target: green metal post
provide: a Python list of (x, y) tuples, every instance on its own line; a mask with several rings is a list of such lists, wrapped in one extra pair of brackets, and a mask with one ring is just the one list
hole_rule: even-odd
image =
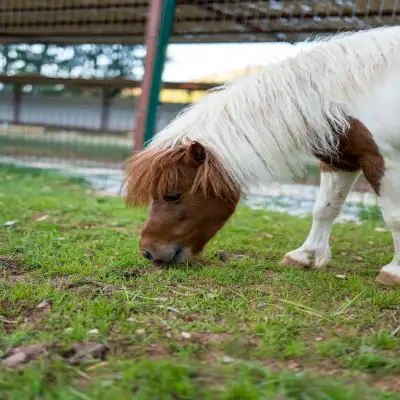
[(176, 0), (163, 0), (163, 4), (155, 56), (152, 68), (152, 74), (150, 88), (148, 95), (146, 107), (146, 112), (142, 119), (144, 119), (142, 128), (144, 131), (142, 144), (139, 141), (135, 142), (135, 150), (139, 151), (141, 147), (144, 146), (151, 140), (155, 133), (157, 117), (157, 111), (159, 100), (159, 96), (161, 88), (162, 77), (166, 56), (166, 52), (173, 26), (175, 12)]

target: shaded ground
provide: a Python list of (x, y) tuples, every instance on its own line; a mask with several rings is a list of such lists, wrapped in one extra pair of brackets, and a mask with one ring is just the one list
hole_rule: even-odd
[(306, 271), (279, 267), (278, 263), (283, 254), (301, 244), (309, 228), (310, 220), (241, 207), (229, 223), (208, 246), (203, 256), (189, 265), (163, 269), (153, 267), (139, 257), (137, 249), (139, 231), (145, 217), (145, 212), (126, 209), (121, 199), (101, 196), (80, 181), (34, 170), (24, 170), (1, 166), (0, 171), (0, 357), (0, 397), (6, 399), (181, 399), (400, 399), (400, 289), (381, 287), (374, 280), (380, 267), (392, 258), (392, 239), (379, 219), (368, 220), (361, 226), (349, 223), (335, 225), (332, 238), (333, 262), (326, 272)]

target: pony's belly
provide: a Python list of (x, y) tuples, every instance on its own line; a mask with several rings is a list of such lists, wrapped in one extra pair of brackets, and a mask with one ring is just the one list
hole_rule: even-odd
[(387, 72), (381, 76), (375, 84), (370, 87), (367, 95), (362, 95), (358, 96), (350, 107), (349, 114), (363, 123), (371, 133), (383, 156), (391, 159), (400, 158), (400, 62), (392, 66)]

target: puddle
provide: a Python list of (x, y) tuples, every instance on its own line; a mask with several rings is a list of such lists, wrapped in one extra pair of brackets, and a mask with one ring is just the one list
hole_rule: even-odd
[[(317, 186), (302, 184), (282, 184), (269, 187), (258, 188), (251, 191), (242, 202), (255, 209), (264, 209), (286, 213), (290, 215), (301, 217), (305, 217), (311, 214), (315, 200), (319, 190)], [(61, 162), (31, 158), (20, 159), (11, 157), (0, 156), (0, 163), (7, 164), (45, 169), (54, 171), (67, 176), (82, 177), (97, 190), (105, 192), (112, 195), (119, 195), (122, 179), (122, 170), (116, 166), (113, 168), (108, 168), (103, 165), (94, 163), (77, 164), (66, 161)], [(370, 206), (378, 205), (376, 196), (372, 193), (366, 192), (351, 192), (346, 201), (341, 213), (336, 222), (341, 222), (352, 221), (360, 224), (361, 222), (358, 216), (361, 209)]]

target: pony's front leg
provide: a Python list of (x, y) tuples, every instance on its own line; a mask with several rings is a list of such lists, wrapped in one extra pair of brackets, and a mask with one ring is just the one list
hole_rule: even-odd
[(360, 172), (350, 172), (335, 170), (321, 163), (321, 178), (320, 189), (314, 206), (312, 227), (306, 240), (301, 247), (286, 254), (280, 265), (302, 267), (312, 267), (321, 268), (327, 265), (331, 258), (331, 253), (329, 243), (329, 239), (333, 223), (335, 219), (339, 214), (346, 198), (349, 192), (353, 186)]
[(392, 233), (394, 244), (394, 258), (390, 263), (382, 268), (377, 279), (378, 282), (386, 285), (391, 285), (400, 284), (400, 163), (392, 164), (386, 161), (385, 164), (385, 174), (381, 182), (380, 198), (382, 211), (383, 216), (387, 226)]

